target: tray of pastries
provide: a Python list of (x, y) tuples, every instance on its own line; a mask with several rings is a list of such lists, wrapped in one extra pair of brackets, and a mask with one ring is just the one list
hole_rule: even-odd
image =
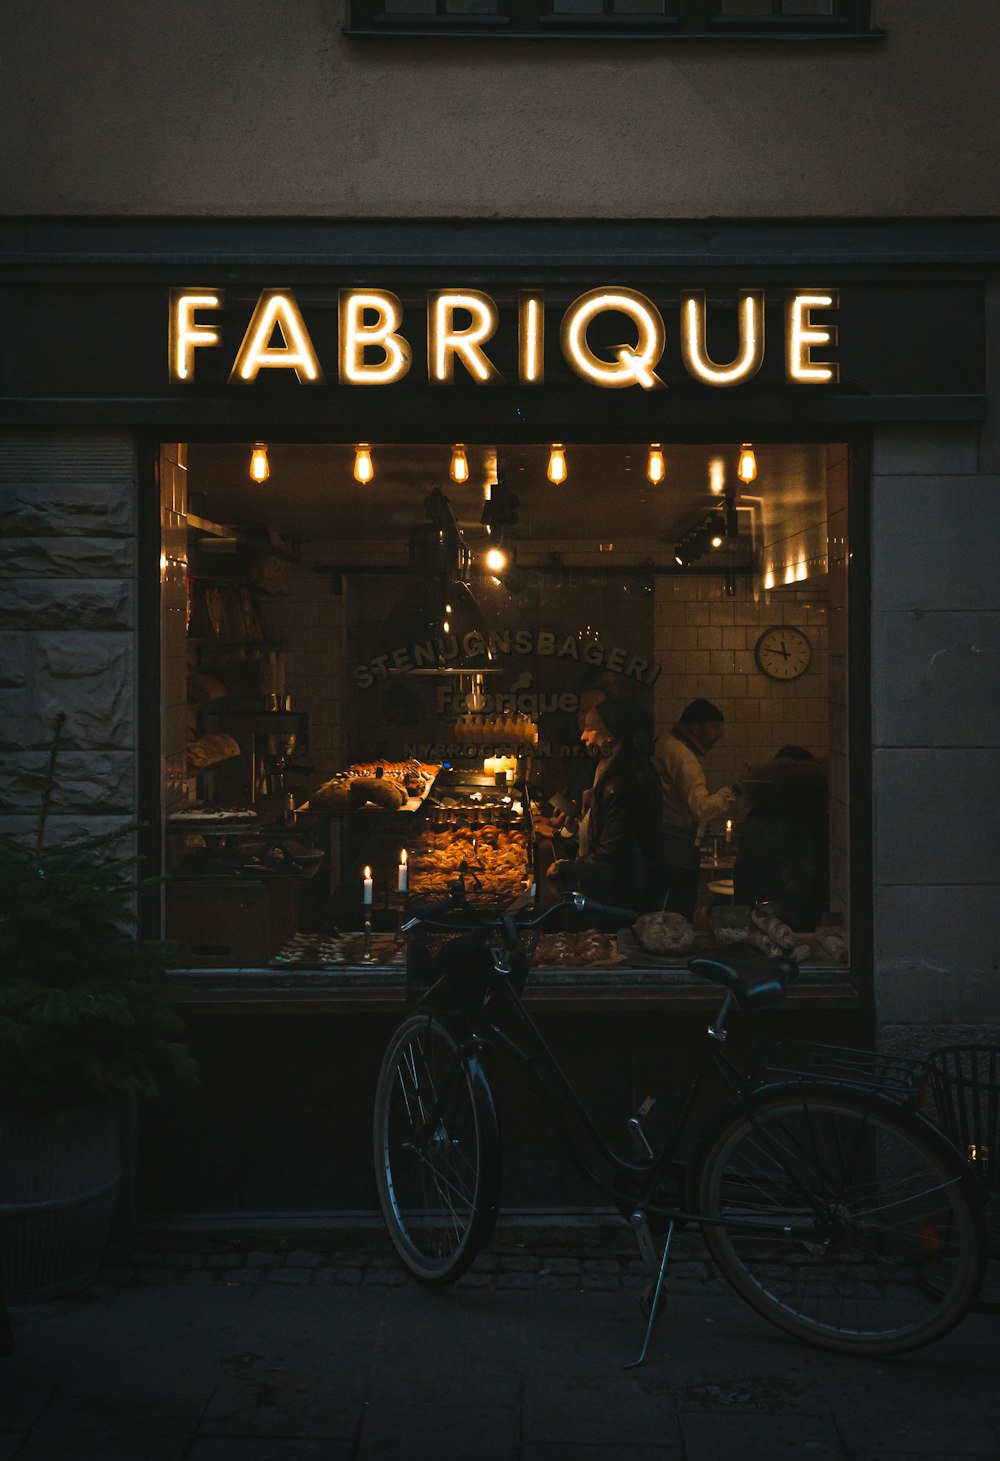
[(424, 897), (444, 895), (458, 876), (463, 875), (468, 895), (504, 901), (523, 894), (530, 885), (531, 873), (528, 858), (528, 840), (525, 833), (516, 829), (509, 830), (489, 823), (480, 826), (450, 829), (446, 832), (423, 831), (411, 846), (409, 860), (410, 894)]
[(436, 764), (413, 761), (378, 761), (353, 763), (348, 770), (338, 773), (313, 791), (304, 810), (344, 813), (373, 808), (389, 811), (416, 810), (426, 798), (439, 769)]
[(540, 968), (576, 968), (614, 965), (622, 962), (622, 956), (619, 950), (617, 936), (596, 930), (581, 930), (572, 932), (543, 933), (538, 937), (532, 960), (533, 966)]

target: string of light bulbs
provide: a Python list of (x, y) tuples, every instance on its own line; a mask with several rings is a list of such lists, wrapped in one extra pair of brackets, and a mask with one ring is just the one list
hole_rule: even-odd
[[(553, 485), (561, 485), (568, 480), (568, 467), (565, 448), (561, 442), (553, 442), (550, 448), (546, 476)], [(356, 445), (353, 475), (356, 481), (365, 485), (373, 480), (375, 470), (370, 443), (361, 442)], [(270, 468), (266, 444), (257, 441), (252, 448), (248, 474), (255, 483), (262, 484), (270, 477)], [(464, 443), (456, 443), (452, 446), (449, 473), (452, 481), (459, 485), (465, 484), (471, 476), (466, 449)], [(660, 443), (652, 443), (649, 447), (646, 470), (647, 479), (654, 485), (662, 483), (666, 476), (665, 456)], [(738, 478), (747, 485), (757, 478), (757, 463), (752, 444), (744, 442), (741, 446), (737, 469)]]

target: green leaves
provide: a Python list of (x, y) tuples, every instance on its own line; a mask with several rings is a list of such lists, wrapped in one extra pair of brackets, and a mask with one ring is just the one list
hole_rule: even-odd
[(56, 777), (60, 721), (53, 740), (35, 845), (0, 836), (0, 1106), (27, 1109), (52, 1109), (117, 1094), (150, 1097), (170, 1081), (189, 1086), (197, 1080), (194, 1062), (183, 1040), (183, 1024), (166, 1003), (162, 978), (170, 963), (169, 944), (139, 939), (134, 932), (137, 884), (124, 852), (135, 826), (82, 837), (50, 847), (45, 844), (45, 828)]

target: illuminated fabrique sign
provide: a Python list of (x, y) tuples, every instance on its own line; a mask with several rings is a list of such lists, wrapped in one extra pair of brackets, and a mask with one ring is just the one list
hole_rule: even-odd
[[(603, 389), (660, 388), (667, 384), (657, 372), (667, 341), (661, 310), (646, 295), (626, 287), (604, 287), (581, 294), (563, 314), (559, 349), (568, 366), (582, 379)], [(400, 381), (411, 369), (412, 353), (403, 329), (403, 305), (396, 295), (384, 289), (339, 290), (337, 375), (342, 385), (379, 386)], [(430, 291), (426, 304), (427, 376), (430, 384), (452, 384), (457, 364), (475, 384), (504, 383), (486, 349), (501, 324), (497, 303), (485, 292), (465, 288)], [(288, 288), (261, 291), (230, 370), (230, 383), (251, 385), (264, 370), (291, 370), (302, 385), (323, 383), (325, 376), (297, 300)], [(683, 367), (694, 380), (711, 387), (732, 387), (748, 381), (761, 369), (765, 354), (765, 292), (761, 289), (744, 289), (737, 297), (738, 349), (732, 361), (718, 362), (708, 354), (706, 297), (703, 290), (683, 291), (680, 300), (679, 336)], [(784, 297), (784, 375), (789, 384), (826, 385), (839, 381), (839, 365), (812, 352), (837, 345), (837, 326), (822, 320), (823, 313), (839, 308), (837, 290), (786, 290)], [(191, 384), (195, 380), (198, 352), (220, 348), (219, 313), (225, 309), (225, 291), (209, 288), (170, 290), (169, 323), (169, 370), (172, 383)], [(518, 303), (518, 384), (531, 386), (545, 383), (544, 294), (539, 290), (521, 290)], [(632, 342), (596, 351), (590, 341), (590, 328), (603, 314), (624, 318)]]

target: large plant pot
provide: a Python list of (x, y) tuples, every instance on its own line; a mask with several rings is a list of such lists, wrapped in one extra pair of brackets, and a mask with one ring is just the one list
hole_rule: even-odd
[(120, 1140), (115, 1108), (108, 1103), (45, 1115), (0, 1114), (0, 1290), (9, 1302), (38, 1300), (71, 1293), (87, 1286), (96, 1279), (111, 1226), (121, 1174)]

